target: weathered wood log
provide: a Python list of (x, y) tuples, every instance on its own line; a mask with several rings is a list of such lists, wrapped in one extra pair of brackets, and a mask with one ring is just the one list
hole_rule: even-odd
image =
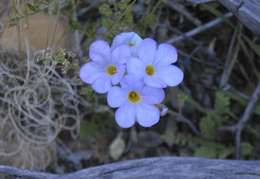
[(214, 1), (218, 1), (232, 12), (240, 21), (242, 23), (248, 28), (255, 33), (260, 36), (260, 1), (258, 0), (185, 0), (187, 1), (200, 4), (202, 3)]
[(260, 35), (260, 1), (258, 0), (218, 0), (218, 1), (229, 9), (245, 26), (255, 33), (259, 35)]
[(209, 159), (190, 157), (155, 157), (153, 158), (148, 158), (142, 159), (130, 160), (108, 164), (100, 166), (93, 167), (85, 169), (72, 173), (59, 175), (19, 169), (11, 167), (0, 165), (0, 173), (5, 173), (10, 175), (28, 179), (41, 179), (45, 178), (52, 179), (79, 179), (84, 178), (106, 179), (139, 178), (159, 179), (160, 178), (167, 179), (165, 178), (188, 179), (213, 178), (227, 179), (260, 179), (260, 161), (227, 160), (215, 159)]

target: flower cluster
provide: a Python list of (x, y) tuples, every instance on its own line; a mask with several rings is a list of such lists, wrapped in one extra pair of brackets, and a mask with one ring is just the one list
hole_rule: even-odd
[(127, 32), (117, 35), (114, 39), (111, 46), (104, 40), (97, 40), (90, 45), (89, 52), (89, 56), (92, 61), (87, 63), (82, 66), (79, 72), (79, 75), (82, 81), (91, 85), (94, 90), (99, 93), (108, 93), (107, 98), (108, 105), (113, 108), (118, 108), (115, 114), (116, 123), (121, 127), (126, 128), (133, 126), (136, 120), (141, 126), (149, 127), (157, 123), (160, 118), (160, 111), (159, 107), (165, 96), (163, 88), (176, 86), (182, 82), (183, 78), (183, 72), (177, 67), (171, 64), (177, 62), (177, 54), (176, 50), (172, 45), (164, 43), (157, 46), (156, 41), (150, 38), (142, 39), (135, 32)]

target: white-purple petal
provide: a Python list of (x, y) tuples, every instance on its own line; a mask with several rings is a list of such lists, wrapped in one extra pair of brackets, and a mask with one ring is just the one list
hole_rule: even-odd
[(136, 115), (138, 124), (144, 127), (150, 127), (158, 122), (160, 118), (160, 112), (158, 108), (153, 105), (145, 103), (143, 103), (136, 107)]
[(139, 91), (144, 85), (144, 84), (142, 79), (143, 78), (138, 75), (132, 74), (128, 74), (124, 76), (120, 82), (122, 88), (124, 89), (128, 89), (129, 91), (136, 90), (134, 91)]
[(124, 128), (128, 128), (133, 126), (136, 120), (135, 113), (136, 113), (135, 106), (133, 104), (127, 103), (125, 103), (119, 107), (116, 112), (115, 117), (117, 123), (120, 127)]
[(125, 91), (121, 88), (117, 86), (112, 87), (108, 92), (107, 99), (107, 101), (109, 106), (113, 108), (120, 107), (123, 103), (127, 101), (127, 91)]
[(151, 87), (158, 88), (166, 88), (167, 86), (167, 85), (160, 77), (162, 76), (158, 76), (154, 75), (152, 76), (146, 75), (143, 79), (145, 84)]
[(111, 77), (108, 75), (101, 75), (103, 76), (95, 80), (92, 84), (92, 86), (93, 90), (97, 92), (98, 93), (107, 93), (110, 88), (112, 87), (111, 84)]
[(140, 93), (142, 97), (142, 102), (150, 104), (157, 104), (162, 102), (165, 96), (164, 90), (160, 88), (155, 88), (148, 86), (144, 86), (140, 92)]
[(175, 48), (174, 46), (173, 48), (173, 46), (169, 44), (163, 43), (158, 46), (158, 49), (156, 53), (155, 60), (153, 64), (157, 66), (169, 65), (176, 62), (177, 60), (177, 52)]
[(90, 45), (89, 50), (89, 56), (91, 60), (97, 63), (101, 63), (103, 64), (105, 62), (109, 63), (109, 61), (111, 58), (111, 50), (109, 45), (106, 41), (102, 40), (96, 40)]
[(79, 71), (79, 76), (83, 82), (90, 84), (92, 84), (96, 79), (100, 78), (106, 73), (104, 69), (106, 68), (104, 67), (103, 67), (98, 64), (94, 62), (88, 62), (83, 65)]
[(157, 69), (157, 73), (154, 76), (159, 78), (165, 82), (168, 86), (173, 87), (178, 85), (183, 81), (184, 75), (181, 69), (176, 66), (172, 65), (166, 65), (168, 66), (161, 67)]
[(141, 59), (135, 57), (131, 57), (126, 65), (127, 71), (130, 74), (136, 74), (142, 77), (145, 75), (145, 71), (146, 65)]
[(129, 46), (125, 44), (122, 44), (118, 46), (112, 51), (112, 55), (111, 62), (113, 64), (121, 64), (126, 63), (129, 58), (131, 57), (131, 53), (130, 48)]
[(157, 49), (157, 44), (155, 40), (154, 42), (154, 40), (150, 38), (145, 38), (147, 39), (142, 40), (137, 49), (137, 57), (139, 58), (146, 64), (152, 63), (154, 61)]

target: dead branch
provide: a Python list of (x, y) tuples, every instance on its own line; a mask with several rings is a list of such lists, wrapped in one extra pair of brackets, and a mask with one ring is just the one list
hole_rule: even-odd
[[(218, 0), (218, 1), (232, 12), (241, 22), (243, 24), (252, 31), (258, 35), (260, 35), (260, 1), (258, 0)], [(203, 3), (213, 1), (211, 0), (185, 0), (187, 1), (200, 4)]]
[(236, 158), (238, 159), (240, 156), (240, 148), (241, 138), (241, 134), (245, 126), (249, 120), (254, 108), (254, 107), (260, 96), (260, 81), (259, 81), (257, 86), (252, 96), (251, 97), (249, 102), (245, 110), (243, 115), (240, 120), (236, 125), (232, 126), (226, 126), (220, 127), (220, 130), (224, 131), (228, 131), (235, 132), (236, 134), (235, 140), (236, 146)]
[[(186, 38), (188, 38), (198, 34), (207, 30), (213, 27), (222, 22), (223, 22), (221, 18), (217, 18), (217, 19), (211, 21), (207, 23), (197, 27), (198, 28), (195, 28), (187, 32), (180, 36), (178, 36), (168, 40), (167, 43), (175, 43), (180, 41)], [(227, 13), (226, 15), (225, 13), (225, 17), (229, 18), (230, 17), (233, 15), (231, 13)]]
[(0, 173), (5, 173), (10, 175), (27, 179), (33, 178), (36, 179), (46, 178), (51, 179), (69, 179), (73, 178), (76, 179), (80, 178), (89, 179), (104, 179), (111, 178), (109, 179), (144, 178), (154, 179), (163, 178), (193, 179), (198, 178), (230, 178), (234, 179), (247, 178), (255, 179), (259, 178), (260, 174), (260, 161), (253, 161), (231, 160), (211, 159), (207, 159), (191, 157), (153, 157), (155, 158), (150, 158), (131, 160), (123, 161), (85, 169), (72, 173), (60, 175), (57, 175), (26, 170), (24, 170), (6, 166), (0, 166)]

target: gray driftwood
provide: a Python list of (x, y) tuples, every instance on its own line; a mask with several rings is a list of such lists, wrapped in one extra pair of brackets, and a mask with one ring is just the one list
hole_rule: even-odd
[(0, 173), (5, 173), (11, 176), (15, 176), (19, 178), (30, 179), (41, 179), (45, 178), (52, 179), (122, 179), (131, 179), (135, 178), (148, 179), (161, 179), (159, 178), (168, 179), (207, 179), (205, 178), (218, 179), (260, 179), (260, 161), (227, 160), (213, 159), (208, 159), (189, 157), (155, 157), (153, 158), (148, 158), (118, 162), (85, 169), (72, 173), (60, 175), (44, 173), (34, 171), (24, 170), (6, 166), (0, 165)]
[(255, 33), (259, 35), (260, 35), (260, 1), (258, 0), (217, 0), (225, 6), (247, 27)]
[[(240, 21), (242, 23), (248, 28), (252, 31), (260, 36), (260, 1), (258, 0), (217, 0), (232, 12)], [(197, 3), (199, 4), (207, 2), (214, 1), (214, 0), (185, 0), (187, 1)]]

